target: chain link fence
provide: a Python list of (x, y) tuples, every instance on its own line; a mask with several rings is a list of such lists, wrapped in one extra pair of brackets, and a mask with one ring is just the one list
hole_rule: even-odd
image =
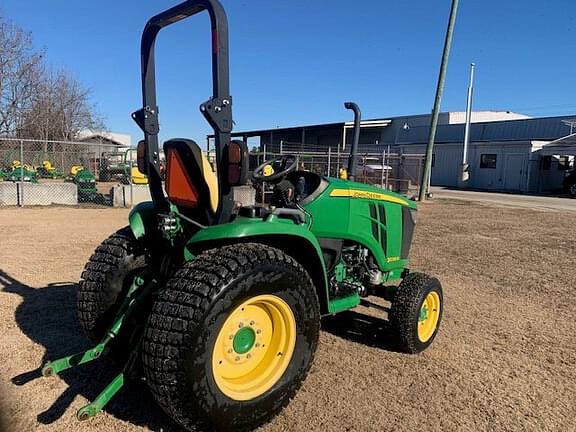
[[(149, 199), (147, 179), (136, 170), (135, 149), (107, 142), (74, 142), (0, 138), (0, 206), (75, 205), (111, 207), (130, 207), (134, 204)], [(401, 155), (360, 145), (356, 180), (390, 190), (410, 195), (418, 193), (418, 187), (423, 170), (424, 155)], [(312, 171), (325, 176), (338, 177), (347, 166), (349, 154), (338, 147), (324, 149), (300, 143), (281, 142), (280, 153), (256, 152), (250, 152), (250, 171), (264, 161), (278, 155), (293, 154), (297, 156), (299, 169)], [(210, 153), (208, 157), (213, 162), (214, 154)]]
[[(425, 155), (415, 154), (403, 154), (393, 153), (387, 148), (382, 149), (372, 145), (359, 145), (357, 165), (356, 181), (369, 184), (400, 193), (417, 196), (423, 172)], [(281, 141), (279, 153), (268, 153), (264, 147), (262, 152), (251, 153), (252, 159), (250, 165), (251, 169), (264, 161), (278, 155), (291, 154), (297, 156), (299, 169), (311, 171), (321, 175), (332, 177), (339, 177), (343, 169), (347, 169), (349, 156), (349, 148), (344, 151), (339, 146), (322, 149), (308, 144)]]
[(147, 192), (148, 188), (137, 183), (148, 183), (145, 179), (137, 178), (133, 169), (135, 165), (135, 150), (111, 142), (79, 142), (0, 138), (0, 206), (69, 205), (130, 206), (142, 188)]

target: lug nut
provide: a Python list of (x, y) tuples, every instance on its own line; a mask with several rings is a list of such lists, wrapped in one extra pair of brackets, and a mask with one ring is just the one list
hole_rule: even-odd
[(261, 330), (259, 328), (256, 333), (259, 334), (261, 334)]
[(250, 326), (253, 326), (255, 323), (255, 321), (250, 321)]
[(249, 352), (247, 355), (248, 360), (250, 357), (251, 359), (251, 355)]
[(240, 360), (240, 358), (238, 355), (235, 360), (238, 361)]
[(242, 328), (244, 326), (243, 322), (240, 322), (238, 326), (240, 328)]
[(229, 353), (231, 354), (233, 351), (232, 349), (229, 349), (228, 352)]

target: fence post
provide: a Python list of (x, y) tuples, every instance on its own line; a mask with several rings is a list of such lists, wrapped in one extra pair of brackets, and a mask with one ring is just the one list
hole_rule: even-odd
[(384, 180), (385, 170), (387, 173), (387, 166), (385, 163), (386, 152), (384, 149), (382, 154), (381, 169), (381, 182), (380, 187), (383, 188), (384, 186)]
[(327, 169), (327, 176), (330, 176), (331, 166), (331, 147), (328, 147), (328, 152)]
[[(390, 146), (388, 146), (386, 153), (386, 165), (389, 166), (390, 164)], [(386, 170), (385, 186), (387, 190), (388, 188), (389, 190), (389, 170)]]
[(102, 146), (103, 145), (99, 144), (96, 151), (95, 150), (96, 155), (94, 167), (94, 176), (99, 180), (97, 181), (101, 181), (100, 175), (100, 171), (102, 154)]
[(20, 168), (21, 172), (20, 185), (20, 195), (19, 206), (22, 207), (24, 206), (24, 155), (23, 144), (23, 140), (20, 140)]
[(132, 154), (130, 150), (128, 150), (127, 154), (128, 174), (130, 189), (130, 208), (134, 208), (134, 185), (132, 175)]

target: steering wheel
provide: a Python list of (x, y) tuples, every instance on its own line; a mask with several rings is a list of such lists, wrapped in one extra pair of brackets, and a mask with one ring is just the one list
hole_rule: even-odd
[(252, 179), (256, 182), (273, 182), (283, 178), (297, 168), (297, 157), (293, 155), (288, 154), (286, 155), (278, 156), (263, 163), (254, 170), (252, 174)]

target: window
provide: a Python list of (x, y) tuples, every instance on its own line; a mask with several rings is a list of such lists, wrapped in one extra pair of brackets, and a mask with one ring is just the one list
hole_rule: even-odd
[(480, 168), (496, 169), (497, 159), (497, 154), (481, 154), (480, 163)]
[(569, 170), (570, 166), (569, 157), (567, 156), (560, 156), (558, 160), (558, 170), (564, 171)]

